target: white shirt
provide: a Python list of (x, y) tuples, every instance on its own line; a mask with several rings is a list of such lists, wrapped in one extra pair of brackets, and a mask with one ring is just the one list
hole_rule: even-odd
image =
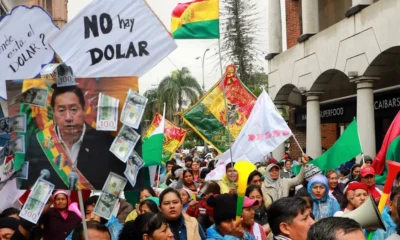
[(61, 143), (69, 156), (70, 157), (73, 164), (73, 168), (77, 166), (77, 159), (80, 149), (83, 139), (86, 129), (86, 127), (84, 123), (83, 128), (82, 134), (81, 136), (77, 142), (73, 143), (72, 148), (73, 149), (69, 149), (68, 146), (63, 140), (59, 130), (59, 128), (57, 125), (57, 134)]

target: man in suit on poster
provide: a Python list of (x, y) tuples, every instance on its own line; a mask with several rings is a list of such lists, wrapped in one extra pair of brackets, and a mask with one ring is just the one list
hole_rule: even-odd
[(53, 86), (54, 90), (51, 99), (51, 107), (53, 110), (53, 117), (54, 125), (39, 132), (30, 141), (30, 145), (27, 151), (25, 160), (30, 162), (29, 169), (29, 181), (23, 182), (23, 188), (29, 188), (40, 175), (41, 169), (49, 169), (51, 174), (49, 181), (56, 185), (56, 188), (69, 188), (68, 175), (71, 171), (75, 171), (79, 177), (77, 189), (101, 189), (111, 171), (121, 175), (125, 169), (125, 164), (112, 154), (109, 150), (114, 138), (109, 134), (105, 132), (95, 130), (85, 123), (85, 100), (81, 89), (76, 86), (60, 87)]

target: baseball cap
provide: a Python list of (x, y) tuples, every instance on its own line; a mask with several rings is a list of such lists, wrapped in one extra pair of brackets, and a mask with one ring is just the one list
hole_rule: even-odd
[(364, 177), (368, 175), (372, 175), (375, 176), (375, 171), (373, 167), (366, 167), (362, 168), (360, 173), (361, 177)]
[(243, 207), (244, 208), (250, 207), (258, 205), (258, 201), (254, 199), (251, 199), (246, 196), (245, 196), (244, 200)]

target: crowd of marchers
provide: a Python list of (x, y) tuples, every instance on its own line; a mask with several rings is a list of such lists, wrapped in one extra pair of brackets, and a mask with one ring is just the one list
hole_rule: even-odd
[[(134, 207), (125, 200), (120, 200), (111, 218), (107, 220), (93, 212), (99, 196), (93, 195), (84, 202), (84, 217), (76, 204), (71, 203), (69, 192), (61, 190), (55, 191), (46, 205), (37, 224), (19, 218), (19, 209), (13, 208), (5, 209), (0, 216), (0, 240), (7, 239), (62, 240), (67, 239), (78, 240), (85, 239), (83, 220), (85, 221), (89, 240), (126, 240), (130, 239), (157, 240), (173, 239), (178, 240), (215, 240), (219, 239), (230, 240), (238, 239), (253, 240), (265, 240), (269, 239), (284, 240), (329, 240), (366, 239), (370, 235), (374, 239), (400, 239), (400, 226), (398, 202), (400, 191), (397, 180), (381, 216), (386, 229), (363, 229), (358, 222), (345, 216), (368, 201), (379, 202), (382, 186), (375, 185), (375, 169), (371, 167), (372, 159), (366, 155), (362, 164), (346, 164), (337, 169), (328, 170), (325, 174), (317, 167), (308, 163), (311, 159), (304, 154), (300, 162), (291, 159), (287, 154), (280, 162), (270, 157), (266, 162), (256, 164), (256, 170), (250, 174), (241, 212), (237, 219), (237, 188), (239, 176), (232, 162), (226, 165), (224, 177), (218, 181), (206, 181), (206, 176), (217, 166), (218, 160), (217, 152), (207, 155), (194, 152), (185, 156), (177, 153), (174, 158), (165, 164), (153, 187), (145, 187), (140, 190), (138, 200)], [(297, 175), (292, 170), (292, 165), (303, 165)]]

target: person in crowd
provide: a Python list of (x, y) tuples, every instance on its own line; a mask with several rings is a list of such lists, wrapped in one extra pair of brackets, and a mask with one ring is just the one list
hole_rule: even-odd
[(164, 173), (160, 175), (160, 183), (166, 183), (166, 178), (170, 173), (171, 175), (171, 171), (173, 167), (174, 165), (175, 167), (175, 162), (171, 160), (170, 160), (166, 162), (165, 167), (166, 165), (165, 171)]
[(375, 171), (373, 167), (364, 167), (363, 169), (362, 167), (360, 174), (361, 178), (361, 182), (365, 183), (368, 187), (368, 191), (376, 202), (378, 202), (381, 196), (381, 190), (380, 190), (376, 187), (375, 176)]
[[(118, 219), (114, 216), (110, 216), (112, 217), (108, 220), (94, 213), (94, 209), (99, 197), (99, 196), (94, 195), (87, 199), (84, 203), (85, 220), (88, 222), (91, 221), (96, 221), (106, 226), (111, 237), (111, 240), (118, 240), (118, 238), (119, 234), (122, 229), (122, 224), (120, 224)], [(65, 239), (69, 240), (73, 238), (73, 237), (75, 230)]]
[(315, 218), (312, 212), (313, 202), (311, 195), (306, 191), (298, 191), (295, 195), (295, 197), (299, 197), (303, 199), (307, 202), (307, 209), (310, 210), (310, 215), (313, 220), (315, 219)]
[(217, 196), (210, 196), (207, 201), (207, 204), (214, 209), (214, 214), (213, 216), (215, 224), (207, 229), (207, 240), (257, 240), (250, 233), (245, 231), (242, 226), (242, 221), (236, 222), (236, 216), (237, 194), (222, 194)]
[(211, 172), (209, 168), (207, 167), (205, 167), (200, 170), (200, 174), (198, 182), (199, 182), (199, 187), (202, 188), (203, 184), (204, 186), (206, 176)]
[(293, 175), (291, 167), (292, 167), (292, 161), (289, 159), (288, 159), (284, 161), (284, 165), (282, 171), (280, 173), (280, 177), (283, 178), (292, 178)]
[(258, 200), (247, 198), (249, 197), (245, 196), (243, 204), (242, 215), (242, 226), (245, 231), (248, 232), (256, 238), (256, 239), (265, 240), (267, 239), (266, 232), (263, 226), (262, 226), (256, 222), (255, 221), (255, 213), (254, 206), (255, 208), (259, 204)]
[(199, 184), (194, 181), (193, 174), (191, 170), (184, 170), (182, 175), (183, 177), (183, 178), (179, 180), (177, 185), (176, 188), (177, 189), (185, 188), (196, 194), (198, 194), (197, 193), (199, 189)]
[(119, 206), (117, 214), (117, 218), (121, 225), (122, 223), (122, 226), (125, 222), (125, 220), (129, 214), (129, 213), (133, 211), (133, 207), (129, 202), (124, 199), (120, 199), (119, 202)]
[(158, 213), (160, 212), (158, 207), (159, 203), (159, 202), (158, 198), (152, 197), (150, 197), (140, 202), (139, 206), (140, 214), (143, 214), (147, 212)]
[(157, 196), (153, 188), (149, 187), (145, 187), (140, 190), (139, 195), (138, 203), (135, 205), (135, 209), (130, 213), (128, 215), (125, 221), (125, 222), (133, 220), (138, 216), (139, 210), (139, 203), (149, 197), (155, 197)]
[(221, 191), (221, 194), (228, 193), (235, 193), (237, 190), (238, 173), (234, 168), (234, 162), (229, 162), (226, 166), (226, 172), (225, 174), (219, 182), (220, 187)]
[(325, 176), (321, 175), (316, 175), (309, 181), (307, 189), (313, 200), (313, 214), (316, 220), (320, 220), (320, 219), (333, 216), (338, 211), (340, 211), (340, 206), (338, 202), (333, 197), (329, 196), (328, 180)]
[(366, 239), (362, 231), (360, 224), (354, 220), (349, 218), (333, 217), (329, 217), (320, 220), (313, 225), (309, 230), (307, 236), (307, 240), (351, 240), (355, 239), (360, 240), (364, 240)]
[(348, 183), (355, 181), (359, 181), (357, 182), (361, 181), (360, 176), (361, 169), (361, 165), (359, 164), (355, 164), (351, 167), (350, 172), (350, 174), (348, 178), (348, 182), (346, 183)]
[(314, 175), (322, 174), (322, 170), (321, 170), (316, 166), (311, 163), (305, 166), (304, 175), (304, 180), (301, 185), (296, 186), (296, 191), (295, 195), (297, 194), (301, 194), (301, 196), (304, 196), (309, 195), (307, 188), (308, 184), (308, 183), (312, 177), (316, 176)]
[(265, 230), (269, 230), (270, 229), (268, 223), (267, 209), (266, 209), (263, 201), (263, 197), (262, 192), (260, 186), (255, 185), (251, 185), (247, 187), (245, 195), (249, 198), (253, 200), (257, 200), (258, 201), (256, 206), (254, 206), (255, 213), (255, 217), (254, 218), (255, 222), (263, 226)]
[(39, 225), (43, 225), (43, 240), (65, 240), (72, 230), (74, 230), (81, 222), (82, 217), (76, 203), (71, 204), (68, 193), (63, 190), (57, 190), (53, 195), (54, 202), (53, 203), (54, 207), (50, 209), (41, 216)]
[(185, 157), (185, 167), (186, 169), (190, 169), (192, 164), (193, 160), (192, 156), (189, 155)]
[[(88, 240), (111, 240), (111, 236), (109, 231), (107, 227), (103, 224), (97, 221), (92, 220), (87, 222), (86, 221), (87, 226), (88, 236)], [(74, 231), (74, 232), (72, 236), (72, 240), (86, 240), (85, 236), (84, 235), (83, 226), (81, 223)]]
[(341, 206), (345, 199), (343, 192), (345, 187), (344, 184), (339, 183), (338, 180), (338, 176), (335, 170), (330, 170), (326, 172), (326, 177), (328, 178), (329, 194), (335, 198)]
[(398, 211), (399, 207), (400, 187), (394, 187), (390, 195), (388, 204), (385, 207), (382, 213), (381, 214), (386, 230), (387, 231), (385, 231), (381, 229), (377, 229), (374, 233), (372, 240), (387, 239), (389, 236), (396, 235), (397, 231), (398, 225), (400, 225), (400, 219)]
[(193, 161), (191, 165), (191, 170), (193, 174), (193, 179), (195, 182), (199, 182), (200, 174), (200, 167), (201, 161), (199, 160), (195, 160), (197, 161)]
[(363, 158), (364, 162), (363, 167), (370, 167), (372, 165), (373, 159), (368, 155), (364, 155), (364, 160)]
[(119, 240), (173, 240), (174, 237), (168, 225), (168, 223), (162, 214), (160, 213), (157, 214), (148, 212), (143, 214), (139, 216), (136, 220), (127, 222), (124, 226), (119, 237)]
[(205, 239), (205, 235), (202, 228), (198, 223), (196, 219), (182, 212), (183, 207), (179, 192), (172, 188), (166, 188), (160, 195), (160, 209), (167, 221), (171, 229), (176, 240), (184, 240), (188, 239), (193, 240)]
[(9, 208), (4, 209), (2, 213), (0, 214), (0, 218), (8, 217), (12, 217), (17, 219), (21, 219), (19, 218), (20, 210), (19, 210), (15, 208), (11, 207)]
[(279, 167), (276, 160), (274, 158), (269, 159), (269, 163), (266, 170), (267, 170), (264, 181), (262, 184), (262, 189), (265, 208), (266, 207), (268, 208), (271, 203), (283, 197), (288, 197), (290, 189), (302, 183), (304, 179), (304, 167), (308, 161), (308, 156), (304, 155), (302, 159), (302, 163), (303, 167), (302, 166), (300, 173), (296, 177), (292, 178), (282, 178), (284, 179), (279, 178), (280, 170), (279, 172)]
[(256, 170), (255, 170), (251, 173), (250, 174), (248, 178), (247, 184), (248, 186), (251, 185), (256, 185), (261, 186), (262, 184), (262, 174)]
[(218, 183), (214, 181), (210, 181), (205, 183), (198, 193), (197, 196), (200, 200), (199, 201), (193, 200), (190, 203), (185, 213), (197, 219), (201, 216), (206, 214), (207, 204), (206, 202), (209, 196), (221, 194), (221, 192), (220, 187)]
[(349, 180), (347, 176), (349, 175), (349, 171), (348, 169), (343, 167), (343, 168), (340, 169), (340, 176), (338, 180), (338, 182), (343, 184), (346, 185)]
[(346, 198), (343, 204), (344, 208), (343, 211), (336, 212), (334, 216), (341, 216), (345, 213), (350, 212), (354, 210), (363, 204), (368, 198), (369, 193), (368, 192), (368, 188), (364, 183), (360, 182), (351, 182), (347, 187), (345, 192), (345, 196)]
[(285, 197), (273, 202), (268, 210), (268, 221), (272, 231), (275, 240), (307, 240), (307, 233), (314, 221), (311, 217), (311, 210), (307, 207), (307, 203), (304, 199), (297, 197)]
[(17, 219), (12, 217), (7, 216), (9, 217), (4, 217), (0, 218), (0, 239), (3, 240), (10, 240), (15, 231), (17, 230), (20, 223), (21, 222)]
[(166, 177), (166, 185), (170, 187), (176, 188), (176, 186), (178, 183), (179, 179), (183, 178), (182, 177), (182, 173), (184, 169), (181, 167), (177, 165), (175, 165), (172, 169), (170, 174)]
[(192, 198), (192, 192), (189, 190), (185, 188), (181, 188), (183, 189), (178, 189), (178, 191), (180, 194), (180, 195), (182, 202), (183, 206), (182, 210), (185, 214), (189, 204), (190, 203), (191, 203), (193, 199)]
[[(215, 223), (214, 218), (214, 209), (211, 207), (206, 203), (205, 207), (204, 205), (205, 212), (204, 212), (205, 214), (200, 215), (197, 219), (201, 227), (206, 230), (207, 229), (213, 225)], [(219, 196), (216, 194), (212, 196)]]

